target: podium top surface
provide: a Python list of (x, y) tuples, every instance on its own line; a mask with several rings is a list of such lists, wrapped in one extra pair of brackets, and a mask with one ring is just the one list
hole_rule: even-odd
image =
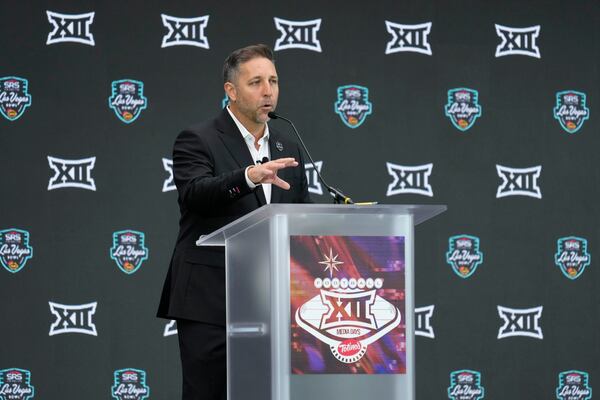
[(207, 235), (201, 236), (195, 243), (199, 246), (225, 245), (225, 240), (260, 222), (277, 215), (288, 215), (298, 217), (303, 217), (325, 215), (339, 215), (343, 216), (360, 215), (412, 215), (415, 226), (446, 211), (447, 207), (443, 205), (369, 205), (365, 206), (355, 205), (313, 204), (268, 204), (245, 215), (225, 226)]

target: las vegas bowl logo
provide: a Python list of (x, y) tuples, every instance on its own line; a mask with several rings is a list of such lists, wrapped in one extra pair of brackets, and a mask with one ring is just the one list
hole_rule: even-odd
[(131, 79), (123, 79), (121, 80), (113, 81), (111, 85), (112, 93), (108, 100), (109, 107), (114, 111), (116, 116), (123, 122), (129, 124), (135, 121), (140, 116), (141, 112), (147, 108), (148, 101), (144, 94), (144, 86), (143, 82)]
[(113, 245), (110, 250), (110, 256), (116, 263), (119, 268), (126, 274), (132, 274), (140, 268), (143, 262), (148, 259), (149, 254), (148, 249), (145, 245), (145, 235), (144, 233), (132, 230), (125, 230), (121, 231), (113, 232)]
[(588, 243), (586, 239), (574, 236), (569, 236), (567, 237), (559, 238), (557, 242), (557, 252), (555, 255), (555, 263), (560, 269), (564, 276), (572, 280), (579, 278), (583, 273), (586, 268), (591, 264), (591, 256), (588, 251)]
[(22, 270), (25, 266), (28, 260), (33, 257), (33, 250), (29, 243), (29, 232), (21, 229), (9, 228), (11, 229), (0, 230), (0, 264), (8, 271), (12, 273), (16, 273)]
[(340, 279), (332, 277), (334, 270), (338, 270), (338, 265), (344, 264), (330, 251), (330, 255), (321, 263), (326, 265), (330, 272), (330, 277), (314, 279), (314, 286), (320, 292), (300, 306), (295, 312), (295, 321), (302, 328), (315, 337), (328, 345), (335, 358), (344, 363), (355, 363), (365, 355), (368, 346), (378, 340), (399, 325), (402, 320), (401, 310), (376, 293), (383, 287), (383, 278), (344, 278)]
[(464, 234), (460, 235), (449, 237), (449, 249), (446, 255), (446, 261), (452, 268), (456, 275), (462, 278), (468, 278), (475, 272), (477, 268), (483, 261), (483, 254), (480, 250), (480, 241), (478, 237)]
[(29, 84), (27, 79), (14, 76), (0, 77), (0, 114), (10, 121), (14, 121), (21, 117), (25, 111), (31, 104), (31, 96), (28, 91), (28, 86)]
[(553, 111), (554, 118), (559, 121), (560, 125), (566, 132), (570, 134), (578, 132), (583, 125), (584, 122), (589, 119), (590, 111), (586, 104), (586, 94), (581, 92), (570, 90), (572, 91), (563, 91), (556, 93), (556, 105)]
[(448, 91), (448, 102), (445, 107), (445, 114), (451, 121), (454, 126), (461, 131), (464, 132), (473, 126), (478, 117), (480, 117), (482, 113), (482, 108), (478, 102), (478, 91), (476, 90), (465, 88), (456, 88)]
[(369, 100), (369, 90), (365, 87), (357, 85), (346, 85), (337, 88), (337, 100), (334, 106), (334, 110), (339, 116), (345, 125), (350, 128), (358, 128), (366, 119), (366, 117), (372, 113), (372, 104)]

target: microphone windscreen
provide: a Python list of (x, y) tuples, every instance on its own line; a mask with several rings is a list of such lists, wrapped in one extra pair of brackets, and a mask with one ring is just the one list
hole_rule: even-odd
[(269, 118), (273, 119), (277, 119), (278, 117), (278, 115), (277, 114), (273, 112), (269, 112), (268, 115)]

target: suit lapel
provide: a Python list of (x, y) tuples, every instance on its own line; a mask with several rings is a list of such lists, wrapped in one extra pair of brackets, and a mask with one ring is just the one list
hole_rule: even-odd
[[(240, 131), (226, 109), (223, 109), (220, 115), (217, 119), (217, 129), (222, 133), (220, 137), (225, 147), (234, 159), (240, 168), (244, 168), (251, 165), (254, 165), (255, 163)], [(266, 200), (262, 186), (253, 192), (261, 206), (266, 204)]]
[(254, 160), (252, 160), (251, 154), (242, 136), (227, 110), (223, 109), (217, 120), (217, 128), (221, 133), (220, 138), (226, 148), (237, 163), (239, 167), (243, 167), (254, 164)]

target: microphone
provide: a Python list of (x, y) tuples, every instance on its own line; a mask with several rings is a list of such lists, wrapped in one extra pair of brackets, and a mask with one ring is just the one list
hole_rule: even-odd
[(300, 142), (304, 151), (307, 155), (316, 172), (319, 179), (333, 198), (335, 203), (354, 204), (351, 198), (347, 196), (337, 189), (327, 184), (321, 175), (312, 158), (300, 135), (294, 125), (292, 121), (280, 115), (273, 112), (269, 112), (268, 117), (274, 120), (279, 119), (286, 121), (293, 129), (293, 130)]
[(266, 163), (270, 161), (268, 157), (266, 157), (266, 156), (261, 159), (263, 160), (257, 160), (256, 159), (255, 164), (262, 164)]

